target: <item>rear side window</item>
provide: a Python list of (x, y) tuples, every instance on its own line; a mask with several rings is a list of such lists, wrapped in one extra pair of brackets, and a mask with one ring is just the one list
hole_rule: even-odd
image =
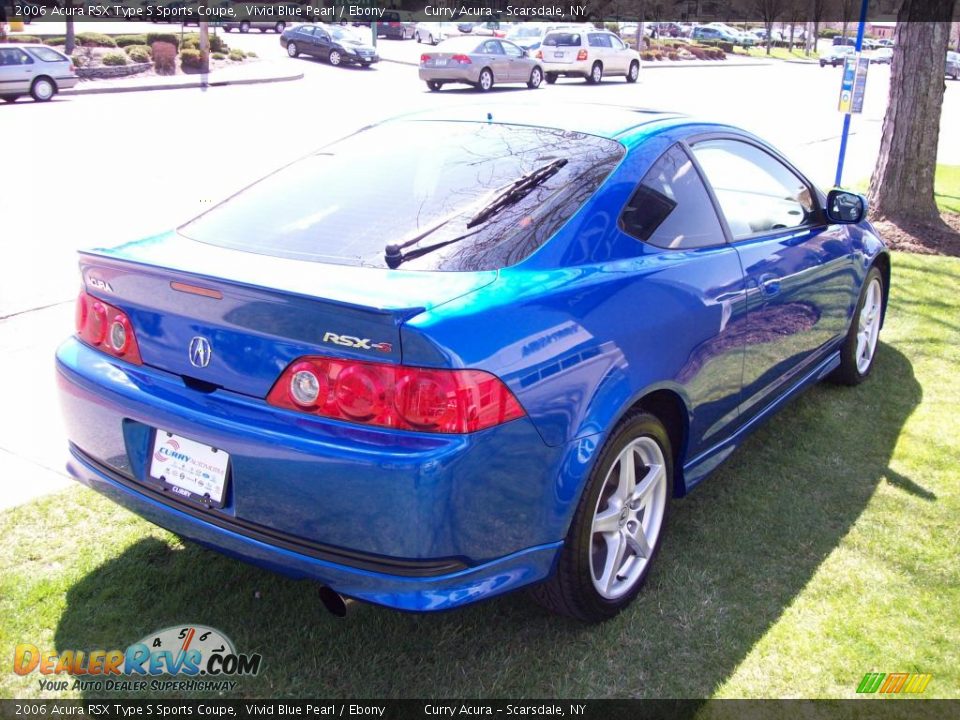
[(544, 38), (543, 45), (548, 46), (568, 46), (579, 47), (581, 44), (581, 37), (579, 33), (553, 33)]
[[(182, 235), (198, 241), (254, 253), (327, 263), (411, 270), (476, 271), (502, 268), (523, 260), (547, 240), (589, 198), (622, 158), (625, 148), (615, 141), (570, 131), (488, 123), (411, 121), (388, 123), (355, 134), (279, 170), (180, 228)], [(518, 181), (538, 171), (546, 177), (503, 203), (504, 194)], [(403, 261), (398, 265), (387, 260), (387, 245), (402, 245)]]
[(646, 174), (621, 215), (620, 225), (623, 231), (640, 240), (658, 247), (677, 250), (699, 248), (724, 244), (725, 240), (721, 226), (708, 193), (695, 167), (683, 149), (675, 145), (663, 154)]
[(32, 47), (28, 50), (33, 56), (43, 61), (50, 62), (65, 62), (70, 60), (67, 57), (52, 49), (44, 47)]
[(607, 35), (600, 33), (596, 33), (588, 35), (588, 37), (590, 46), (595, 47), (602, 47), (607, 48), (611, 47), (610, 39)]

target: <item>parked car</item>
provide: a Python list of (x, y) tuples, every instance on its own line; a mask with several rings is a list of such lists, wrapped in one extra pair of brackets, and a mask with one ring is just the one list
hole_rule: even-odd
[(847, 57), (855, 55), (855, 48), (851, 46), (841, 45), (839, 46), (832, 46), (820, 55), (819, 60), (820, 67), (823, 67), (828, 64), (832, 66), (843, 65)]
[(583, 30), (583, 24), (565, 23), (545, 23), (523, 22), (512, 26), (506, 36), (508, 40), (531, 52), (540, 48), (543, 39), (546, 34), (555, 30), (570, 29)]
[(755, 35), (751, 33), (728, 25), (724, 23), (715, 22), (704, 27), (711, 27), (719, 30), (724, 33), (730, 38), (729, 42), (746, 47), (756, 45), (757, 39)]
[(945, 74), (955, 80), (960, 79), (960, 53), (954, 52), (949, 52), (947, 53)]
[(495, 84), (524, 83), (531, 89), (539, 88), (545, 74), (540, 62), (530, 57), (527, 51), (504, 39), (466, 36), (447, 40), (437, 46), (436, 50), (420, 55), (419, 76), (427, 85), (431, 91), (439, 91), (444, 84), (457, 83), (469, 84), (483, 91), (489, 91)]
[(421, 22), (416, 25), (414, 36), (418, 43), (424, 43), (435, 45), (444, 40), (462, 35), (457, 23), (453, 22)]
[[(869, 378), (885, 313), (890, 261), (858, 195), (836, 189), (825, 195), (768, 144), (738, 128), (666, 114), (605, 107), (483, 105), (404, 117), (369, 127), (288, 165), (168, 234), (81, 252), (76, 334), (58, 347), (56, 365), (72, 477), (183, 538), (324, 586), (323, 596), (339, 611), (344, 596), (410, 611), (443, 611), (528, 586), (546, 607), (590, 622), (613, 617), (637, 596), (662, 544), (672, 499), (689, 491), (792, 398), (827, 376), (852, 386)], [(164, 583), (164, 563), (143, 567)]]
[(332, 65), (352, 64), (367, 67), (379, 61), (379, 56), (375, 48), (353, 30), (337, 25), (315, 24), (306, 24), (285, 30), (280, 37), (280, 43), (286, 49), (289, 56), (295, 58), (302, 54), (325, 59)]
[(406, 40), (414, 37), (416, 30), (417, 23), (413, 21), (410, 13), (402, 11), (385, 10), (382, 17), (382, 20), (378, 22), (378, 34), (391, 39), (395, 39)]
[(855, 47), (856, 43), (856, 39), (853, 37), (848, 37), (837, 35), (832, 38), (832, 44), (835, 46), (848, 46)]
[[(246, 6), (245, 12), (251, 15), (240, 19), (231, 19), (222, 21), (221, 26), (226, 32), (237, 30), (242, 33), (247, 33), (252, 29), (264, 32), (271, 30), (281, 34), (286, 28), (289, 20), (296, 20), (298, 11), (303, 12), (297, 5), (290, 4), (281, 6), (275, 4), (255, 5), (270, 12), (261, 16), (253, 16), (250, 8), (255, 6), (251, 4)], [(281, 7), (289, 12), (282, 12)]]
[(0, 98), (7, 102), (14, 102), (22, 96), (29, 93), (36, 102), (48, 102), (59, 90), (73, 88), (79, 80), (70, 58), (56, 50), (46, 46), (30, 44), (10, 43), (0, 45)]
[(881, 47), (871, 52), (868, 56), (871, 64), (891, 64), (893, 52), (892, 48), (886, 47)]
[(558, 77), (582, 77), (592, 84), (600, 83), (604, 76), (625, 76), (627, 82), (636, 82), (639, 75), (640, 61), (639, 53), (629, 48), (621, 39), (611, 32), (596, 30), (590, 31), (561, 30), (548, 33), (535, 57), (542, 60), (546, 79), (549, 85), (555, 83)]
[(701, 25), (694, 28), (691, 35), (691, 38), (698, 41), (715, 42), (726, 42), (737, 45), (738, 37), (729, 33), (721, 28), (705, 25)]

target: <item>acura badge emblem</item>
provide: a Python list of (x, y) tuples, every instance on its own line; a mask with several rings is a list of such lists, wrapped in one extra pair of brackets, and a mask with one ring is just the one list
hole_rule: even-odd
[(204, 368), (208, 366), (212, 355), (212, 351), (210, 343), (205, 337), (197, 336), (192, 338), (189, 347), (189, 359), (192, 365), (199, 368)]

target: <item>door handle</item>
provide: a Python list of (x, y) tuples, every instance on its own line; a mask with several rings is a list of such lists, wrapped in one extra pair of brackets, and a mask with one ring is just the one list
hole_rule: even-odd
[(764, 273), (758, 277), (758, 284), (764, 296), (769, 297), (777, 296), (781, 289), (781, 278), (778, 276), (771, 273)]

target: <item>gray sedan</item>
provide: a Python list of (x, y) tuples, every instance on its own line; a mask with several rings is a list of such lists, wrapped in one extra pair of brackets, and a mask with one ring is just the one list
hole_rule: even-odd
[(506, 40), (490, 38), (460, 37), (444, 41), (433, 51), (423, 53), (420, 60), (419, 77), (426, 82), (431, 91), (438, 91), (445, 83), (459, 83), (470, 84), (483, 91), (487, 91), (497, 83), (525, 83), (530, 90), (538, 88), (544, 77), (542, 65), (520, 47)]
[(6, 102), (12, 102), (28, 92), (35, 101), (42, 102), (50, 100), (60, 89), (73, 87), (79, 79), (74, 70), (71, 59), (57, 51), (45, 46), (24, 44), (2, 44), (0, 48), (0, 95)]

